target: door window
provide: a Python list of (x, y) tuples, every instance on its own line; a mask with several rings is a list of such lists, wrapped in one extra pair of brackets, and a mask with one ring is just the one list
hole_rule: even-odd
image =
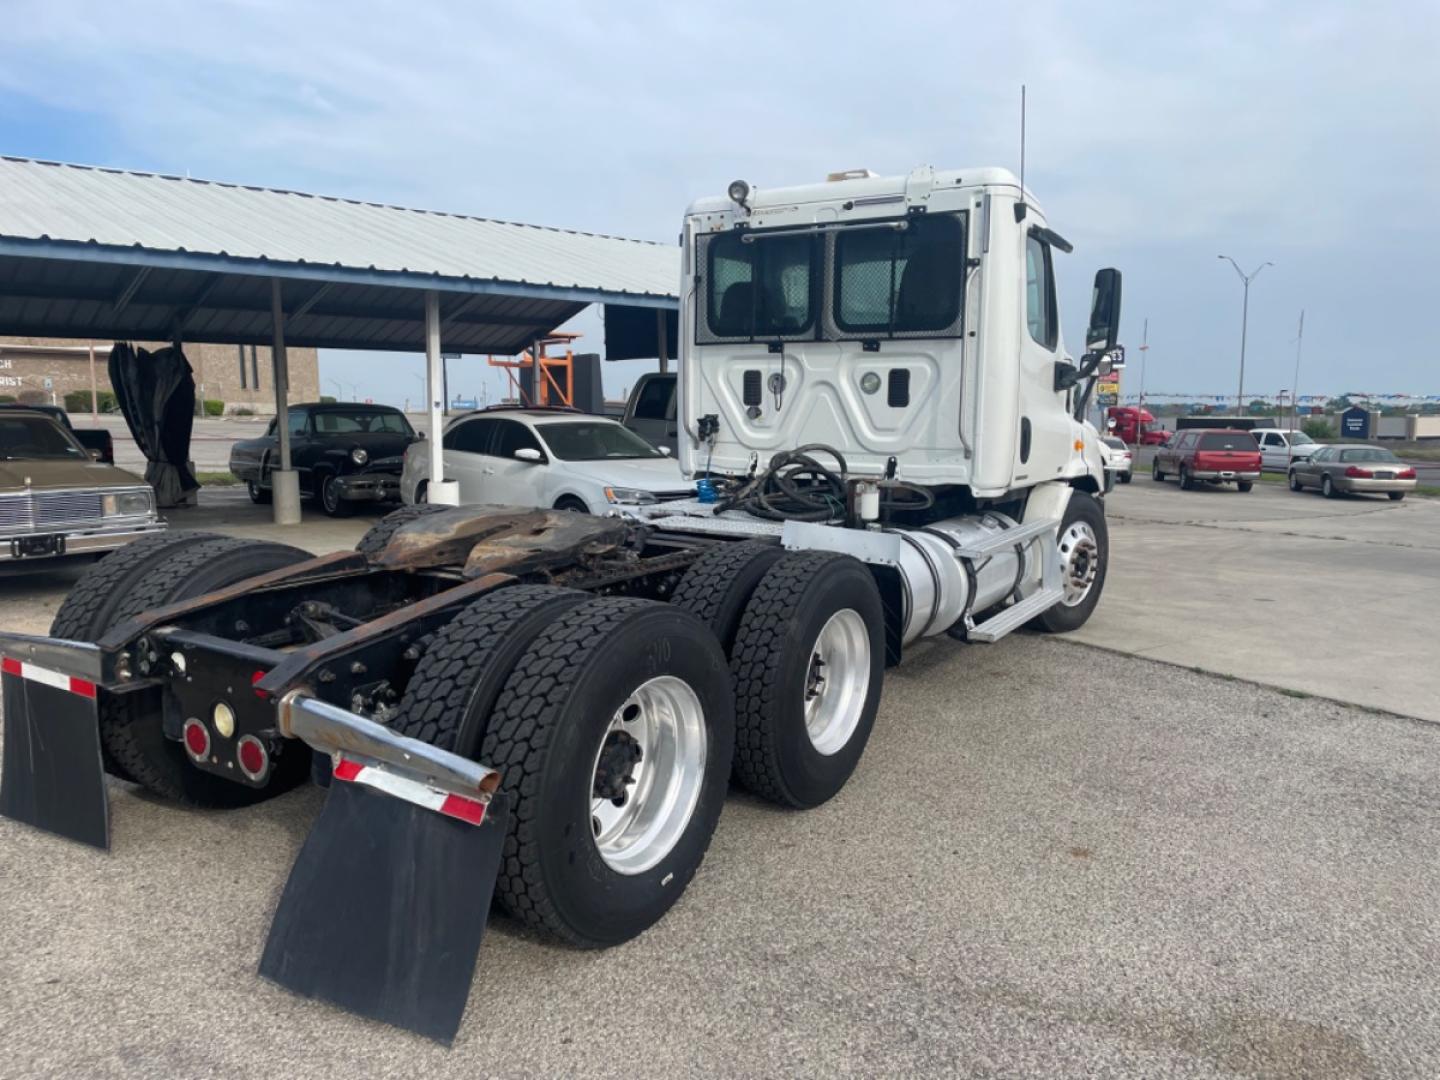
[(1054, 350), (1058, 343), (1058, 323), (1054, 282), (1050, 246), (1031, 234), (1026, 241), (1026, 305), (1028, 330), (1033, 340), (1048, 350)]
[(666, 420), (675, 382), (671, 379), (654, 378), (648, 380), (642, 385), (637, 398), (634, 413), (634, 419)]
[(539, 441), (529, 428), (517, 422), (516, 421), (496, 421), (499, 430), (493, 455), (502, 458), (514, 458), (516, 450), (527, 448), (543, 453)]
[(455, 426), (444, 434), (442, 445), (444, 449), (476, 454), (486, 453), (494, 427), (495, 421), (488, 419), (466, 421)]
[(288, 409), (288, 421), (291, 437), (302, 436), (306, 433), (309, 417), (308, 411), (303, 409)]

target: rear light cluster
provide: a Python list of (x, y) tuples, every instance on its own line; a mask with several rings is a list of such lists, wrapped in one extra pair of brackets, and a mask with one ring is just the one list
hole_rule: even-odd
[[(260, 739), (253, 735), (248, 734), (241, 737), (234, 745), (235, 762), (243, 774), (253, 782), (261, 782), (267, 777), (271, 764), (268, 749)], [(210, 728), (201, 720), (193, 717), (186, 720), (182, 729), (182, 737), (185, 748), (190, 757), (198, 763), (210, 762), (213, 744)]]
[(1397, 479), (1416, 479), (1417, 473), (1413, 467), (1407, 467), (1397, 472), (1395, 475)]

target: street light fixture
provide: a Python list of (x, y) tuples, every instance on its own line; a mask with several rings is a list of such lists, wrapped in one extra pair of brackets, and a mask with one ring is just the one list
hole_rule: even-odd
[(1239, 381), (1237, 396), (1237, 410), (1243, 414), (1244, 410), (1243, 390), (1247, 332), (1248, 328), (1248, 295), (1250, 284), (1266, 267), (1273, 266), (1272, 262), (1265, 262), (1247, 275), (1233, 258), (1223, 254), (1216, 257), (1230, 263), (1244, 284), (1244, 297), (1242, 311), (1242, 338), (1241, 343)]

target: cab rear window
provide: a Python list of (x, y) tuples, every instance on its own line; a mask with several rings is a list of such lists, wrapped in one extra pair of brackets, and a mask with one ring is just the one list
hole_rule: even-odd
[(1200, 439), (1197, 449), (1213, 451), (1243, 451), (1258, 452), (1259, 448), (1253, 436), (1248, 433), (1213, 433), (1204, 435)]

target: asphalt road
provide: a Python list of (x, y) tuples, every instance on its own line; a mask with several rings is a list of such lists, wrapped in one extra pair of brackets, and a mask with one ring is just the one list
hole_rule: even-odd
[[(254, 975), (277, 893), (323, 796), (311, 788), (232, 814), (179, 811), (112, 782), (114, 850), (106, 856), (0, 820), (0, 1076), (135, 1076), (816, 1075), (1432, 1077), (1440, 1073), (1440, 1017), (1433, 974), (1440, 963), (1440, 865), (1434, 857), (1440, 808), (1440, 727), (1050, 638), (1020, 633), (990, 647), (927, 642), (890, 673), (874, 738), (853, 782), (825, 808), (797, 815), (733, 793), (703, 870), (672, 915), (635, 943), (600, 953), (578, 953), (540, 941), (501, 917), (491, 921), (464, 1026), (450, 1051), (286, 993)], [(1244, 609), (1236, 601), (1332, 546), (1358, 563), (1392, 557), (1391, 525), (1404, 522), (1420, 544), (1431, 519), (1353, 515), (1305, 518), (1306, 503), (1259, 485), (1250, 496), (1145, 489), (1141, 480), (1111, 498), (1114, 562), (1106, 598), (1082, 637), (1131, 623), (1135, 608), (1209, 616), (1240, 607), (1233, 628), (1258, 648), (1272, 610), (1284, 621), (1311, 618), (1288, 591)], [(42, 630), (74, 569), (0, 578), (5, 626)], [(276, 534), (243, 502), (222, 496), (188, 519), (253, 535)], [(1360, 668), (1380, 662), (1369, 636), (1350, 634), (1348, 617), (1316, 621), (1332, 657), (1358, 646)], [(346, 546), (369, 522), (309, 521), (290, 535), (316, 550)], [(1424, 589), (1440, 557), (1422, 545), (1417, 561), (1380, 572), (1396, 591)], [(1209, 542), (1235, 543), (1229, 562), (1249, 583), (1202, 571)], [(1434, 607), (1410, 632), (1434, 641)], [(1195, 573), (1165, 574), (1180, 550)], [(1239, 554), (1274, 543), (1276, 551), (1256, 561)]]
[(1144, 473), (1108, 496), (1107, 516), (1111, 524), (1112, 568), (1105, 600), (1076, 638), (1096, 645), (1440, 722), (1440, 500), (1412, 497), (1395, 504), (1379, 495), (1326, 499), (1315, 493), (1290, 493), (1283, 483), (1261, 482), (1244, 495), (1228, 484), (1182, 492), (1173, 481), (1156, 484)]

